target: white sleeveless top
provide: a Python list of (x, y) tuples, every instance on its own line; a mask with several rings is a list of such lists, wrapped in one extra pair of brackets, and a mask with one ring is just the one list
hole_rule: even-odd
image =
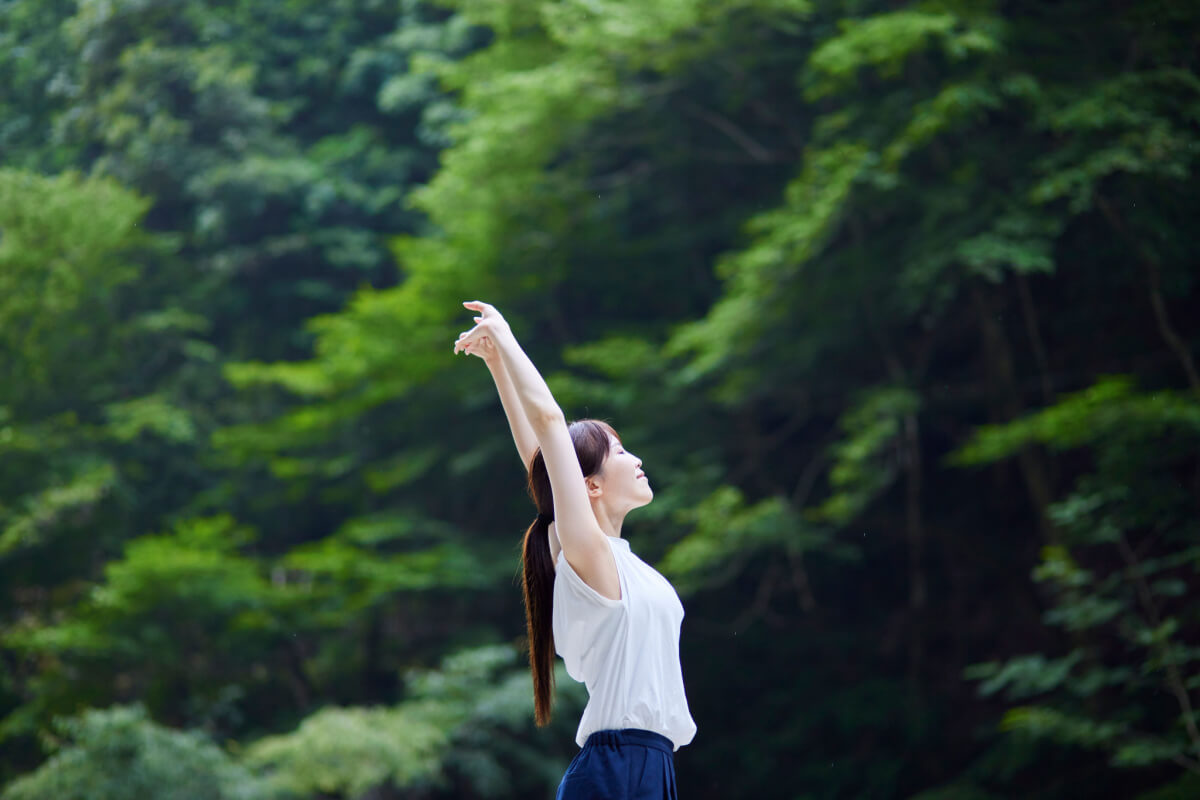
[(556, 652), (563, 658), (569, 676), (585, 684), (590, 695), (576, 734), (576, 743), (582, 747), (590, 734), (599, 730), (633, 728), (655, 731), (671, 740), (675, 750), (691, 741), (697, 729), (687, 705), (679, 658), (679, 634), (684, 611), (676, 591), (662, 575), (632, 552), (626, 539), (608, 536), (620, 579), (621, 600), (611, 600), (584, 583), (560, 551), (557, 563), (553, 599), (553, 632)]

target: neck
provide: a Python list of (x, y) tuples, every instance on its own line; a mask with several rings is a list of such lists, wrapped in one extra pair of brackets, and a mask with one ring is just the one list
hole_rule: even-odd
[(620, 538), (622, 525), (625, 514), (613, 512), (599, 503), (593, 506), (593, 511), (598, 524), (605, 534), (611, 537)]

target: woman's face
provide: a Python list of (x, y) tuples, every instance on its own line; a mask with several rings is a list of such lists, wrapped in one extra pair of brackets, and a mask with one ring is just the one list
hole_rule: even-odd
[(604, 501), (613, 510), (623, 512), (649, 504), (654, 495), (647, 478), (642, 469), (642, 461), (635, 454), (628, 452), (617, 438), (610, 435), (610, 449), (599, 474), (593, 477), (597, 484), (602, 488)]

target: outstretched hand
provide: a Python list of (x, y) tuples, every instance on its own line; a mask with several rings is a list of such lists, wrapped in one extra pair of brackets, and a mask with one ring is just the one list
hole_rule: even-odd
[(480, 357), (489, 363), (499, 357), (497, 340), (507, 335), (512, 336), (506, 320), (492, 305), (478, 301), (466, 301), (463, 306), (480, 314), (474, 318), (475, 327), (459, 334), (454, 346), (454, 354), (461, 352)]

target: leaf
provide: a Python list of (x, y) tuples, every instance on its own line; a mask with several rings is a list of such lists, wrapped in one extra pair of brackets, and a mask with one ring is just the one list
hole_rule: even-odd
[(1166, 390), (1143, 394), (1135, 391), (1133, 379), (1127, 376), (1109, 376), (1101, 379), (1087, 389), (1063, 396), (1054, 405), (1005, 424), (980, 426), (968, 441), (946, 457), (946, 463), (956, 466), (967, 466), (990, 463), (1010, 456), (1031, 443), (1041, 443), (1055, 450), (1065, 450), (1089, 444), (1136, 429), (1148, 428), (1162, 430), (1176, 429), (1194, 434), (1200, 431), (1200, 404), (1187, 392)]
[(91, 509), (105, 497), (116, 484), (116, 471), (111, 463), (86, 460), (75, 468), (74, 474), (64, 483), (46, 488), (24, 500), (25, 511), (7, 520), (0, 535), (0, 557), (44, 544), (59, 526), (80, 523), (86, 519)]
[(1127, 726), (1119, 723), (1101, 722), (1064, 713), (1044, 707), (1026, 706), (1011, 709), (1004, 714), (1001, 730), (1018, 731), (1037, 738), (1047, 738), (1059, 743), (1083, 746), (1089, 748), (1098, 748), (1113, 744), (1126, 734)]
[(809, 60), (812, 77), (805, 94), (808, 100), (816, 100), (846, 89), (862, 68), (871, 67), (887, 78), (896, 78), (909, 57), (930, 45), (936, 46), (952, 58), (961, 59), (976, 54), (988, 54), (999, 50), (999, 43), (980, 28), (973, 28), (952, 14), (910, 10), (872, 15), (864, 19), (847, 19), (840, 23), (841, 34), (821, 43), (813, 52)]
[(981, 696), (989, 696), (1003, 691), (1009, 700), (1019, 700), (1051, 692), (1063, 686), (1071, 679), (1072, 673), (1085, 657), (1082, 651), (1076, 650), (1067, 656), (1059, 659), (1049, 659), (1041, 654), (1033, 654), (1010, 659), (1005, 662), (994, 662), (972, 665), (964, 671), (964, 677), (969, 680), (981, 681), (978, 690)]
[(660, 565), (663, 572), (670, 575), (681, 592), (686, 593), (732, 581), (748, 558), (765, 549), (784, 548), (797, 552), (822, 549), (827, 544), (827, 536), (823, 531), (801, 522), (782, 498), (772, 497), (749, 504), (740, 490), (730, 486), (722, 486), (692, 508), (679, 513), (680, 520), (692, 524), (692, 531), (668, 550)]
[(360, 795), (378, 786), (387, 784), (403, 787), (433, 783), (439, 777), (441, 756), (448, 741), (448, 732), (429, 716), (431, 710), (415, 705), (397, 708), (326, 708), (307, 717), (293, 733), (263, 738), (247, 748), (246, 762), (267, 774), (269, 782), (279, 790), (303, 795), (316, 792)]
[(104, 410), (109, 420), (108, 431), (119, 441), (128, 442), (147, 432), (172, 442), (185, 443), (195, 441), (196, 428), (190, 413), (171, 403), (164, 395), (156, 394), (107, 405)]
[(820, 505), (806, 511), (807, 518), (845, 525), (852, 521), (897, 478), (902, 468), (904, 428), (908, 418), (915, 416), (920, 407), (920, 396), (905, 387), (882, 386), (863, 391), (854, 403), (839, 419), (838, 426), (847, 436), (830, 447), (834, 460), (828, 476), (833, 494)]

